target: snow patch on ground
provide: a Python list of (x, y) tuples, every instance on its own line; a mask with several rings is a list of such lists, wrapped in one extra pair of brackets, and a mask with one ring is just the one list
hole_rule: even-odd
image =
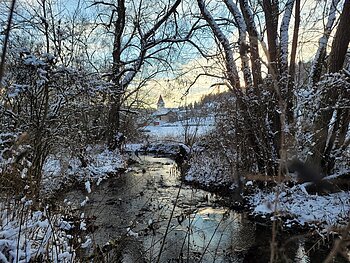
[(43, 173), (42, 192), (48, 195), (57, 191), (60, 190), (63, 185), (75, 182), (79, 182), (84, 184), (87, 192), (91, 192), (91, 188), (93, 183), (99, 184), (102, 180), (106, 179), (111, 174), (117, 173), (122, 169), (126, 169), (126, 165), (124, 160), (118, 150), (114, 151), (111, 151), (103, 147), (94, 146), (96, 147), (87, 147), (84, 157), (87, 161), (87, 166), (83, 168), (81, 162), (77, 157), (59, 156), (50, 155), (45, 162), (43, 169)]
[(140, 143), (129, 143), (125, 145), (125, 150), (129, 152), (131, 152), (140, 151), (144, 146), (144, 144)]
[(213, 130), (214, 126), (213, 120), (210, 121), (197, 123), (191, 122), (187, 124), (180, 121), (172, 123), (162, 123), (159, 125), (154, 126), (152, 125), (146, 126), (141, 129), (145, 135), (148, 135), (150, 139), (155, 141), (160, 140), (171, 139), (173, 140), (184, 141), (186, 134), (188, 138), (189, 137), (196, 136), (201, 136), (206, 134)]
[[(339, 192), (321, 196), (308, 194), (299, 187), (295, 187), (281, 192), (278, 198), (277, 207), (278, 214), (284, 216), (289, 215), (294, 218), (293, 222), (302, 225), (313, 225), (328, 229), (333, 226), (337, 226), (346, 225), (348, 221), (350, 210), (350, 192)], [(250, 206), (251, 206), (255, 215), (265, 215), (273, 213), (275, 206), (276, 194), (272, 192), (265, 192), (259, 189), (255, 194), (248, 197)], [(286, 225), (291, 227), (290, 223)]]

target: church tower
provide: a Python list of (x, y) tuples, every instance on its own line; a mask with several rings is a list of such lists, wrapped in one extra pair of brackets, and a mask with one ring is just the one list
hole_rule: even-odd
[(161, 109), (165, 108), (165, 104), (163, 99), (161, 95), (160, 96), (157, 103), (157, 108), (158, 110)]

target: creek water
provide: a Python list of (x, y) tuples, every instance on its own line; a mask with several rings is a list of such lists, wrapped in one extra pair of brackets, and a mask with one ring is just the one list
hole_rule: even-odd
[[(240, 213), (221, 206), (222, 201), (219, 197), (202, 190), (194, 189), (181, 183), (175, 163), (170, 158), (159, 158), (148, 156), (140, 156), (140, 163), (132, 166), (130, 171), (117, 177), (111, 178), (94, 187), (89, 195), (85, 189), (70, 191), (65, 195), (65, 199), (70, 201), (80, 215), (87, 219), (87, 231), (92, 239), (94, 246), (89, 250), (90, 255), (98, 245), (104, 254), (109, 254), (109, 262), (163, 262), (269, 262), (269, 244), (271, 237), (271, 229), (258, 224), (248, 219), (247, 213)], [(290, 260), (289, 262), (320, 262), (328, 254), (322, 251), (302, 237), (293, 236), (292, 240), (284, 236), (280, 241), (281, 261)], [(83, 208), (80, 203), (87, 197), (90, 199)]]

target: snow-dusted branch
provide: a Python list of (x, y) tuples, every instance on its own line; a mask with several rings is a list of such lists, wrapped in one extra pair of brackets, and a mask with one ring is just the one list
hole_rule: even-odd
[[(254, 87), (258, 87), (262, 82), (261, 69), (261, 59), (259, 55), (259, 49), (258, 44), (260, 39), (261, 42), (262, 40), (257, 30), (253, 14), (249, 5), (248, 0), (240, 0), (240, 6), (243, 16), (245, 20), (246, 27), (249, 35), (249, 39), (251, 58), (251, 63), (253, 78)], [(254, 89), (257, 90), (259, 89)]]
[(220, 28), (211, 14), (206, 7), (204, 0), (197, 0), (201, 13), (203, 17), (209, 25), (213, 33), (223, 47), (225, 55), (225, 62), (228, 78), (231, 83), (232, 86), (235, 91), (240, 91), (240, 83), (237, 68), (234, 60), (233, 51), (232, 49), (229, 41)]

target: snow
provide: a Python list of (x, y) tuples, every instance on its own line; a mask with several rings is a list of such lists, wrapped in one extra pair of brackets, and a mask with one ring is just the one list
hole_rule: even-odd
[(80, 221), (80, 229), (82, 230), (86, 230), (86, 223), (82, 221), (81, 223)]
[(59, 261), (61, 261), (65, 260), (69, 262), (72, 260), (72, 255), (68, 252), (62, 252), (64, 253), (60, 253), (58, 256)]
[(154, 126), (152, 125), (146, 126), (141, 129), (145, 134), (149, 136), (151, 140), (160, 140), (171, 139), (179, 141), (184, 141), (185, 135), (189, 136), (193, 135), (194, 136), (202, 136), (208, 133), (214, 129), (214, 119), (210, 117), (207, 118), (193, 119), (186, 121), (179, 121), (172, 123), (160, 123), (160, 125)]
[[(9, 200), (0, 203), (0, 262), (28, 262), (36, 259), (40, 254), (46, 262), (74, 262), (75, 254), (74, 248), (69, 245), (72, 238), (67, 232), (76, 227), (82, 231), (86, 231), (86, 222), (83, 214), (78, 222), (71, 222), (58, 213), (47, 213), (46, 210), (42, 211), (33, 211), (33, 201), (24, 196), (19, 201)], [(84, 157), (88, 159), (88, 163), (87, 167), (82, 167), (78, 158), (64, 151), (57, 155), (51, 154), (44, 163), (43, 171), (42, 194), (48, 196), (57, 193), (64, 187), (72, 183), (77, 182), (83, 184), (88, 194), (92, 192), (92, 184), (98, 184), (103, 180), (107, 178), (109, 174), (117, 173), (125, 169), (125, 163), (119, 151), (110, 151), (103, 146), (87, 146), (84, 153)], [(92, 243), (91, 239), (87, 238), (82, 245), (83, 248), (88, 248)], [(90, 200), (87, 195), (80, 205), (83, 206)], [(64, 202), (68, 207), (71, 203), (66, 199)], [(26, 170), (23, 170), (22, 177), (26, 177)], [(4, 137), (4, 133), (0, 135), (1, 141)]]
[[(130, 159), (135, 159), (133, 160), (137, 162), (140, 161), (140, 158), (136, 156), (135, 152), (138, 151), (142, 153), (170, 156), (175, 156), (184, 150), (188, 154), (190, 153), (191, 149), (186, 145), (182, 143), (176, 142), (156, 142), (154, 143), (136, 144), (126, 145), (125, 149), (128, 153)], [(126, 171), (130, 171), (128, 168)]]
[[(246, 197), (250, 209), (252, 209), (252, 213), (264, 218), (271, 217), (277, 204), (277, 215), (282, 217), (293, 218), (293, 224), (312, 226), (318, 227), (319, 230), (328, 229), (334, 226), (343, 226), (347, 224), (350, 211), (350, 192), (341, 192), (324, 195), (313, 195), (308, 193), (306, 188), (310, 183), (303, 183), (290, 188), (282, 184), (277, 203), (275, 202), (276, 198), (276, 189), (268, 190), (254, 189), (255, 193)], [(204, 187), (216, 187), (221, 185), (225, 187), (230, 185), (233, 186), (235, 181), (233, 173), (230, 169), (230, 165), (227, 161), (227, 158), (220, 157), (217, 153), (211, 153), (204, 146), (196, 145), (192, 150), (192, 157), (189, 161), (189, 169), (184, 177), (187, 182), (198, 184)], [(254, 185), (253, 181), (247, 181), (244, 185), (252, 191)], [(341, 172), (328, 177), (334, 178), (345, 172)], [(291, 225), (290, 219), (286, 225)]]
[(91, 246), (92, 245), (92, 241), (89, 237), (81, 246), (83, 248), (87, 248)]
[(253, 184), (253, 182), (251, 181), (247, 181), (245, 185), (248, 186), (252, 186)]
[(170, 112), (174, 111), (174, 110), (167, 108), (161, 108), (159, 109), (152, 114), (152, 116), (160, 116), (168, 114)]
[(255, 207), (254, 212), (257, 213), (264, 214), (268, 214), (273, 213), (273, 208), (272, 210), (271, 204), (267, 203), (262, 203), (264, 204), (260, 204)]
[(43, 183), (42, 181), (43, 188), (42, 192), (47, 195), (49, 195), (59, 190), (63, 185), (75, 182), (78, 182), (84, 184), (87, 192), (91, 193), (91, 187), (93, 183), (99, 184), (111, 174), (115, 174), (126, 168), (126, 164), (119, 151), (110, 151), (106, 148), (101, 146), (87, 146), (85, 155), (88, 160), (88, 167), (81, 167), (81, 164), (78, 158), (67, 154), (56, 155), (50, 155), (45, 162), (43, 169)]
[(185, 180), (188, 182), (199, 184), (206, 187), (213, 186), (231, 185), (233, 188), (234, 182), (232, 176), (232, 172), (230, 166), (227, 162), (227, 158), (219, 156), (218, 154), (211, 154), (205, 151), (200, 152), (198, 146), (197, 149), (193, 149), (196, 151), (192, 156), (189, 163), (190, 167), (185, 176)]
[(85, 197), (85, 198), (80, 204), (81, 207), (85, 206), (86, 204), (89, 200), (88, 196)]
[(286, 2), (285, 12), (283, 17), (281, 26), (280, 31), (281, 58), (281, 62), (283, 66), (287, 66), (288, 64), (288, 44), (289, 36), (288, 31), (294, 3), (294, 0), (288, 0), (287, 4)]
[[(147, 133), (150, 137), (151, 138), (155, 140), (170, 139), (181, 140), (185, 135), (185, 128), (180, 126), (148, 126), (143, 130), (147, 131)], [(190, 135), (196, 132), (199, 136), (200, 135), (207, 133), (211, 128), (207, 126), (199, 126), (197, 127), (193, 126), (189, 126), (187, 131)]]
[(131, 230), (131, 228), (127, 228), (127, 235), (133, 237), (137, 238), (139, 235), (139, 234)]
[(64, 230), (69, 230), (73, 228), (71, 224), (69, 222), (62, 220), (61, 225), (60, 223), (60, 228)]
[(242, 34), (243, 39), (244, 37), (243, 41), (245, 44), (245, 38), (247, 29), (245, 21), (238, 8), (236, 4), (231, 0), (228, 0), (224, 1), (228, 8), (235, 18), (236, 21), (239, 26), (240, 34)]
[(42, 60), (33, 55), (28, 55), (24, 60), (24, 64), (26, 65), (39, 66), (43, 66), (47, 64)]
[(91, 193), (91, 186), (90, 181), (86, 181), (88, 182), (85, 182), (85, 187), (88, 193)]
[[(293, 217), (293, 222), (302, 225), (309, 225), (327, 229), (333, 226), (347, 225), (350, 208), (350, 192), (339, 192), (321, 196), (317, 195), (310, 195), (301, 187), (293, 187), (295, 188), (285, 190), (278, 196), (277, 209), (278, 214), (284, 216), (289, 215)], [(262, 190), (258, 190), (255, 194), (249, 196), (249, 204), (252, 206), (253, 214), (260, 215), (265, 215), (272, 214), (274, 210), (276, 197), (276, 193), (272, 192), (263, 192)]]
[(0, 262), (27, 262), (34, 261), (42, 254), (44, 262), (70, 262), (74, 260), (75, 254), (74, 249), (69, 245), (68, 236), (65, 231), (70, 229), (70, 223), (64, 221), (60, 214), (53, 215), (45, 210), (43, 211), (32, 211), (28, 208), (24, 209), (16, 203), (7, 202), (5, 203), (0, 203)]
[(29, 87), (28, 85), (27, 85), (14, 84), (10, 86), (7, 91), (7, 95), (9, 98), (13, 98), (17, 97), (22, 93), (26, 91)]
[(125, 145), (125, 150), (128, 151), (132, 152), (139, 151), (144, 145), (141, 143), (129, 143)]

